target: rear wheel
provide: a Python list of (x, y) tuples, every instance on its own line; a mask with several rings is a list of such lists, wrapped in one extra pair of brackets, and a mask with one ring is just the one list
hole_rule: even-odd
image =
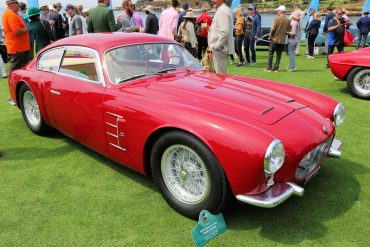
[(154, 145), (151, 155), (151, 168), (154, 180), (166, 201), (177, 211), (185, 216), (193, 219), (197, 219), (201, 210), (205, 209), (213, 213), (218, 213), (224, 209), (230, 196), (228, 184), (223, 170), (216, 158), (213, 154), (202, 142), (192, 135), (181, 132), (174, 131), (165, 134), (158, 139)]
[(359, 98), (366, 99), (370, 99), (370, 68), (358, 67), (352, 70), (349, 74), (347, 78), (347, 85), (350, 90), (352, 95)]
[(20, 109), (21, 109), (24, 120), (29, 128), (32, 132), (38, 135), (45, 135), (49, 132), (50, 128), (45, 122), (42, 117), (39, 106), (33, 93), (30, 89), (26, 84), (23, 84), (20, 89), (19, 93)]

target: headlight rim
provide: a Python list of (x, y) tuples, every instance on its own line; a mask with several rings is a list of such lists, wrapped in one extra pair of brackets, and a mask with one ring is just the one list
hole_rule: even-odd
[[(336, 106), (333, 113), (333, 122), (336, 127), (340, 125), (344, 122), (345, 118), (345, 110), (344, 106), (340, 101)], [(339, 113), (342, 112), (340, 122), (338, 119)]]
[[(264, 159), (264, 171), (268, 174), (273, 174), (277, 172), (283, 165), (285, 161), (285, 149), (283, 144), (279, 139), (275, 138), (269, 145), (266, 151)], [(278, 145), (280, 145), (282, 146), (283, 156), (284, 154), (281, 164), (277, 165), (279, 166), (276, 170), (272, 171), (271, 170), (271, 156), (274, 150)]]

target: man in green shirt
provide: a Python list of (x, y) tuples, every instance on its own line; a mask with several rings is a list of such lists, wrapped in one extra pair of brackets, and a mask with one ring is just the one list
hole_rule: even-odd
[(109, 10), (110, 0), (98, 0), (98, 6), (90, 10), (89, 13), (88, 23), (87, 24), (89, 33), (108, 32), (112, 32), (117, 31), (122, 27), (122, 23), (116, 23), (114, 17), (113, 11), (110, 8)]

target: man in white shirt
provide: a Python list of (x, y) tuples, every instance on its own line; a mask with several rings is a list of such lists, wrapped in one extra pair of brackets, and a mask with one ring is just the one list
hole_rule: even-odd
[(234, 49), (233, 29), (233, 25), (232, 16), (230, 8), (226, 5), (224, 0), (213, 0), (213, 3), (217, 6), (217, 10), (214, 17), (208, 33), (208, 52), (212, 52), (213, 56), (213, 60), (215, 72), (219, 74), (226, 74), (226, 61), (228, 53), (233, 53)]

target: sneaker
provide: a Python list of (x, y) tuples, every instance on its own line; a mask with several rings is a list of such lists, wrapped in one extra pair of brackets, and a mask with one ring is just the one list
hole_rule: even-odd
[(234, 60), (230, 60), (230, 65), (233, 65), (234, 64)]
[(249, 64), (254, 65), (256, 64), (256, 62), (252, 62)]
[(315, 57), (308, 55), (307, 58), (309, 59), (313, 59)]
[(2, 78), (7, 78), (8, 76), (6, 72), (2, 73)]
[(271, 68), (267, 68), (263, 70), (266, 72), (272, 72), (272, 69)]
[(296, 68), (289, 68), (288, 67), (287, 72), (292, 72), (296, 71)]
[(273, 72), (279, 72), (279, 69), (273, 69)]
[(244, 63), (240, 63), (235, 66), (236, 67), (241, 67), (245, 64)]

